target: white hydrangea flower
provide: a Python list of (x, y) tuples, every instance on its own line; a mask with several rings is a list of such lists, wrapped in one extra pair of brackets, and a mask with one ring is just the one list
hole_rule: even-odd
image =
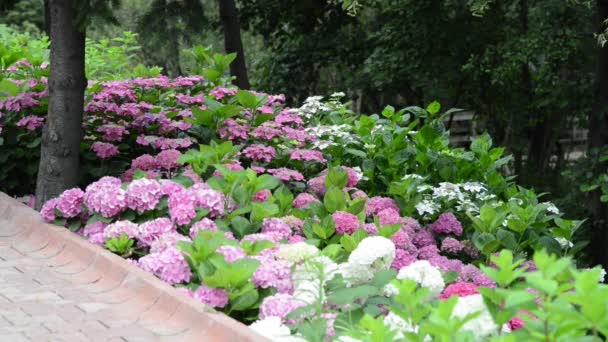
[(543, 204), (547, 205), (546, 211), (547, 209), (547, 211), (556, 215), (559, 215), (560, 213), (560, 211), (553, 203), (549, 202), (544, 202)]
[(478, 182), (468, 182), (461, 184), (463, 190), (470, 192), (476, 193), (480, 193), (485, 192), (486, 188), (487, 187), (483, 184)]
[(325, 295), (325, 291), (318, 280), (312, 280), (310, 281), (299, 281), (294, 284), (294, 290), (293, 295), (296, 299), (300, 301), (306, 305), (309, 305), (320, 301), (324, 304), (326, 300)]
[(446, 285), (439, 269), (433, 266), (426, 260), (419, 260), (411, 264), (400, 269), (396, 278), (400, 280), (408, 279), (416, 282), (420, 286), (429, 289), (429, 297), (433, 297), (441, 293)]
[(433, 189), (433, 196), (436, 198), (445, 198), (449, 200), (463, 200), (464, 196), (461, 191), (459, 185), (457, 184), (447, 182), (439, 183), (439, 186)]
[(341, 336), (336, 339), (336, 342), (362, 342), (361, 340), (354, 338), (353, 338), (349, 336)]
[(343, 92), (336, 92), (332, 94), (329, 96), (336, 98), (340, 98), (345, 96), (346, 94)]
[[(292, 277), (295, 283), (309, 281), (318, 281), (323, 278), (324, 283), (333, 279), (338, 273), (339, 266), (329, 257), (320, 255), (313, 257), (307, 260), (302, 264), (297, 266)], [(323, 272), (323, 277), (321, 277), (320, 272)]]
[(425, 178), (420, 175), (416, 174), (407, 174), (402, 177), (403, 180), (412, 179), (422, 180)]
[(395, 296), (399, 294), (399, 289), (394, 285), (390, 283), (386, 285), (385, 285), (383, 289), (383, 295), (387, 297), (391, 297)]
[(466, 322), (462, 328), (462, 330), (472, 332), (475, 336), (477, 340), (481, 340), (497, 332), (498, 326), (493, 320), (483, 300), (483, 298), (480, 294), (476, 294), (463, 297), (459, 297), (452, 313), (452, 317), (463, 318), (471, 314), (479, 312), (480, 314), (476, 317)]
[(281, 244), (278, 250), (274, 254), (277, 258), (288, 261), (296, 263), (319, 254), (319, 249), (305, 242), (299, 242), (292, 244)]
[(367, 237), (360, 242), (355, 250), (349, 255), (348, 263), (361, 266), (367, 266), (377, 271), (388, 269), (392, 263), (395, 257), (395, 245), (391, 240), (381, 236), (370, 236), (372, 237)]
[(289, 341), (287, 340), (283, 340), (292, 337), (291, 332), (289, 328), (281, 322), (281, 318), (275, 316), (271, 316), (261, 320), (259, 320), (253, 323), (249, 326), (252, 330), (261, 335), (273, 341)]
[(561, 237), (556, 237), (555, 239), (559, 244), (562, 248), (570, 248), (574, 246), (574, 245), (572, 242), (565, 238)]
[[(424, 199), (415, 205), (416, 210), (417, 210), (419, 215), (424, 216), (425, 213), (428, 213), (429, 215), (433, 215), (441, 209), (440, 205), (430, 200), (426, 199)], [(419, 189), (420, 191), (420, 186)]]

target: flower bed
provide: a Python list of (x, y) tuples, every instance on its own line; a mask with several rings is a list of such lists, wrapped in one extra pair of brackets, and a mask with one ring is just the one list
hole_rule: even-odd
[[(470, 150), (450, 148), (437, 103), (424, 108), (411, 107), (398, 111), (388, 106), (379, 116), (354, 114), (339, 100), (344, 94), (309, 98), (300, 108), (285, 107), (283, 96), (241, 91), (196, 76), (173, 79), (157, 77), (92, 84), (88, 92), (84, 130), (83, 156), (85, 171), (83, 189), (71, 189), (46, 203), (40, 212), (44, 219), (63, 226), (120, 255), (191, 296), (243, 322), (274, 340), (351, 341), (452, 339), (475, 340), (539, 336), (566, 339), (595, 334), (606, 334), (603, 314), (593, 311), (605, 302), (588, 300), (606, 293), (605, 285), (599, 285), (600, 270), (577, 271), (568, 259), (555, 257), (573, 255), (585, 245), (575, 239), (580, 222), (563, 219), (553, 204), (540, 201), (532, 191), (518, 187), (500, 172), (507, 159), (486, 134), (472, 142)], [(0, 102), (5, 149), (36, 150), (45, 111), (45, 81), (29, 78), (44, 69), (23, 65), (10, 74), (23, 89)], [(6, 158), (13, 163), (35, 163), (12, 151)], [(571, 330), (559, 329), (570, 321)], [(6, 180), (12, 177), (10, 170), (3, 174)]]

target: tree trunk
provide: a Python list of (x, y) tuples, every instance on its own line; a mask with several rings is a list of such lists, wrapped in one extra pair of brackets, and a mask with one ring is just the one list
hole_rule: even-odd
[(45, 32), (48, 37), (50, 37), (50, 15), (49, 0), (44, 0), (44, 12), (45, 24), (44, 22), (45, 28)]
[(71, 0), (49, 0), (49, 5), (51, 24), (51, 41), (49, 89), (49, 98), (48, 113), (42, 136), (41, 155), (38, 174), (36, 193), (36, 205), (39, 209), (46, 201), (58, 195), (66, 189), (76, 186), (79, 178), (79, 158), (80, 144), (82, 136), (81, 125), (83, 113), (84, 93), (86, 85), (85, 70), (85, 31), (79, 29), (75, 21), (76, 11)]
[(240, 24), (237, 7), (234, 0), (219, 0), (219, 12), (224, 32), (225, 53), (237, 53), (236, 58), (230, 66), (231, 75), (236, 77), (236, 79), (233, 83), (242, 89), (249, 89), (250, 85), (248, 78), (246, 63), (240, 30)]
[[(589, 140), (590, 156), (595, 156), (592, 152), (608, 145), (608, 46), (598, 48), (598, 57), (596, 73), (595, 103), (589, 119)], [(601, 264), (604, 268), (608, 268), (608, 254), (606, 251), (606, 245), (608, 242), (608, 205), (600, 201), (600, 191), (593, 191), (589, 197), (589, 207), (591, 214), (591, 231), (593, 235), (591, 241), (591, 253), (594, 263)], [(597, 0), (596, 4), (598, 17), (597, 17), (599, 32), (602, 32), (604, 27), (603, 21), (608, 19), (608, 0)]]

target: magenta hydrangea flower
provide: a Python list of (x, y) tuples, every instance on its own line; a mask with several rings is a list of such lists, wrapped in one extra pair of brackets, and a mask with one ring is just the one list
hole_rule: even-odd
[(308, 188), (313, 192), (317, 194), (322, 196), (325, 192), (326, 190), (325, 179), (326, 181), (326, 176), (322, 176), (314, 177), (308, 181)]
[(421, 229), (422, 227), (418, 221), (410, 217), (403, 217), (402, 219), (404, 224), (404, 228), (408, 227), (407, 228), (412, 231), (417, 231)]
[(455, 259), (448, 259), (447, 257), (439, 255), (434, 255), (436, 256), (431, 256), (428, 260), (430, 264), (440, 269), (444, 272), (454, 272), (459, 273), (464, 265), (461, 260)]
[(151, 170), (157, 168), (156, 159), (150, 155), (148, 154), (144, 154), (134, 159), (131, 164), (131, 168), (135, 169), (139, 169), (143, 171)]
[(64, 218), (72, 218), (77, 216), (81, 213), (82, 209), (82, 205), (84, 201), (84, 192), (78, 188), (73, 188), (75, 189), (66, 190), (59, 196), (59, 200), (56, 205), (56, 209), (59, 210)]
[(416, 249), (406, 231), (402, 229), (400, 229), (394, 234), (390, 238), (397, 248), (403, 249), (412, 252), (412, 251), (416, 251)]
[(299, 172), (298, 171), (286, 168), (279, 168), (277, 169), (268, 169), (267, 172), (272, 175), (281, 180), (286, 181), (292, 181), (290, 180), (298, 181), (302, 181), (304, 180), (304, 176)]
[(393, 261), (391, 265), (391, 268), (397, 270), (397, 271), (404, 267), (409, 265), (416, 261), (417, 260), (415, 256), (402, 249), (396, 249), (395, 259)]
[(321, 163), (325, 163), (327, 161), (326, 160), (323, 155), (320, 151), (305, 149), (294, 149), (290, 154), (290, 158), (291, 160), (314, 161)]
[(451, 237), (447, 237), (442, 241), (441, 246), (441, 251), (446, 253), (453, 254), (457, 254), (464, 249), (464, 245), (458, 240)]
[(536, 265), (533, 260), (525, 260), (519, 267), (527, 272), (533, 272), (538, 270), (537, 266)]
[(473, 243), (469, 241), (463, 241), (463, 252), (467, 255), (472, 259), (479, 259), (480, 255), (480, 254), (479, 250), (475, 247)]
[(218, 101), (226, 96), (232, 96), (236, 95), (237, 91), (237, 89), (233, 89), (224, 87), (217, 87), (212, 90), (211, 89), (210, 95), (214, 96)]
[(277, 235), (280, 239), (287, 238), (292, 235), (292, 231), (289, 225), (285, 223), (285, 222), (278, 218), (266, 218), (263, 220), (261, 232), (267, 234), (272, 234)]
[(416, 234), (413, 236), (412, 240), (416, 247), (420, 248), (429, 245), (434, 245), (436, 244), (434, 236), (432, 232), (428, 230), (420, 230), (414, 233)]
[(97, 128), (97, 132), (104, 133), (103, 140), (109, 142), (118, 142), (122, 141), (123, 135), (128, 135), (129, 131), (120, 125), (114, 124), (107, 124), (101, 126)]
[(168, 233), (177, 231), (171, 220), (167, 218), (158, 218), (151, 221), (148, 221), (139, 225), (138, 231), (137, 238), (144, 246), (149, 246), (162, 235)]
[(190, 237), (194, 239), (198, 233), (198, 232), (202, 230), (216, 231), (219, 229), (218, 228), (214, 221), (210, 220), (210, 219), (206, 217), (192, 225), (189, 232)]
[(234, 119), (229, 119), (224, 122), (222, 126), (218, 131), (220, 138), (226, 140), (234, 140), (239, 139), (243, 140), (247, 139), (248, 133), (250, 126), (247, 124), (241, 124), (237, 123)]
[(200, 300), (203, 303), (212, 307), (223, 308), (228, 304), (229, 300), (228, 294), (225, 289), (217, 288), (212, 288), (202, 284), (193, 292), (193, 298)]
[(44, 124), (45, 118), (32, 115), (22, 117), (16, 124), (17, 127), (26, 127), (27, 130), (32, 131), (36, 130), (38, 128), (42, 127)]
[(191, 243), (192, 241), (191, 239), (179, 233), (175, 232), (168, 232), (170, 233), (165, 233), (161, 235), (155, 240), (150, 244), (150, 253), (159, 253), (169, 248), (176, 248), (177, 243), (181, 241)]
[(262, 161), (268, 163), (276, 156), (276, 150), (272, 146), (268, 146), (260, 144), (253, 144), (243, 149), (242, 154), (254, 161)]
[(252, 200), (258, 202), (263, 202), (267, 201), (271, 194), (271, 191), (267, 189), (265, 189), (258, 192), (253, 196)]
[(293, 284), (291, 278), (291, 267), (290, 263), (283, 261), (275, 260), (272, 258), (264, 258), (264, 260), (260, 260), (261, 264), (254, 273), (252, 278), (255, 284), (259, 288), (269, 288), (271, 287), (276, 288), (279, 293), (290, 293), (293, 289)]
[(158, 253), (151, 253), (139, 259), (138, 266), (144, 270), (152, 273), (162, 280), (172, 285), (189, 281), (192, 275), (190, 267), (185, 260), (181, 252), (176, 248), (167, 248), (163, 251)]
[(438, 297), (440, 299), (445, 300), (453, 296), (464, 297), (471, 295), (478, 294), (477, 285), (465, 282), (456, 282), (447, 286), (444, 290)]
[(126, 189), (126, 201), (128, 208), (132, 209), (140, 213), (154, 209), (160, 201), (160, 199), (163, 195), (160, 184), (157, 181), (144, 178), (133, 180)]
[(400, 215), (398, 211), (393, 208), (386, 208), (377, 213), (376, 215), (378, 219), (381, 226), (391, 225), (398, 224), (402, 224), (403, 220)]
[(235, 246), (224, 245), (219, 247), (216, 251), (218, 253), (224, 256), (225, 261), (229, 263), (231, 263), (237, 260), (247, 257), (247, 255), (243, 249), (239, 247)]
[(108, 218), (115, 216), (127, 208), (126, 201), (126, 192), (121, 188), (122, 182), (118, 178), (106, 176), (88, 186), (85, 191), (84, 200), (85, 205), (93, 212)]
[(341, 167), (347, 172), (348, 178), (347, 187), (351, 188), (356, 186), (357, 185), (359, 180), (359, 176), (355, 170), (349, 167), (343, 166)]
[(388, 208), (391, 208), (398, 212), (399, 212), (399, 208), (394, 200), (390, 198), (384, 197), (375, 196), (368, 199), (365, 206), (366, 214), (369, 217), (376, 215), (381, 211)]
[(363, 225), (364, 230), (370, 235), (374, 235), (378, 234), (378, 230), (375, 224), (373, 223), (367, 223)]
[(418, 249), (418, 258), (422, 260), (427, 260), (439, 255), (439, 251), (436, 245), (434, 244), (429, 244), (429, 245), (422, 247)]
[(98, 157), (102, 159), (105, 159), (110, 158), (120, 153), (118, 147), (110, 143), (106, 143), (97, 141), (99, 142), (97, 142), (93, 143), (91, 147), (91, 151), (95, 152)]
[(155, 157), (156, 165), (164, 169), (171, 169), (181, 166), (177, 161), (182, 155), (180, 151), (173, 149), (168, 149), (161, 152)]
[(331, 215), (335, 223), (336, 231), (339, 234), (353, 234), (361, 225), (358, 218), (354, 215), (346, 212), (341, 211), (337, 211)]
[(438, 219), (431, 225), (431, 229), (434, 233), (439, 234), (449, 234), (451, 233), (457, 236), (462, 235), (463, 231), (462, 225), (455, 216), (451, 213), (445, 213), (440, 215)]
[(296, 208), (302, 208), (307, 207), (309, 203), (316, 202), (320, 202), (316, 197), (308, 193), (299, 193), (295, 198), (293, 202), (293, 206)]
[(243, 237), (242, 241), (253, 241), (251, 242), (266, 240), (266, 241), (270, 241), (274, 243), (278, 243), (281, 239), (281, 235), (274, 233), (258, 233), (254, 234), (249, 234)]
[(124, 221), (117, 221), (107, 226), (104, 230), (104, 237), (106, 240), (112, 238), (119, 237), (123, 234), (125, 234), (130, 238), (136, 238), (139, 233), (139, 226), (131, 221), (122, 220)]
[(292, 312), (296, 309), (304, 305), (304, 303), (293, 296), (289, 294), (279, 293), (265, 298), (259, 308), (259, 313), (260, 319), (262, 319), (273, 316), (278, 317), (286, 324), (291, 324), (295, 323), (295, 319), (287, 320), (286, 317)]
[(169, 195), (168, 206), (171, 219), (178, 224), (181, 225), (189, 224), (196, 215), (195, 205), (197, 200), (196, 196), (191, 192), (187, 190), (182, 190), (173, 193)]

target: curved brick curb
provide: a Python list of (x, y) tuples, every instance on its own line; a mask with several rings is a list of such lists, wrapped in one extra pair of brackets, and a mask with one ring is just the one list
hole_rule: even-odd
[[(43, 223), (38, 213), (1, 192), (0, 195), (0, 335), (16, 331), (15, 317), (22, 315), (21, 323), (26, 327), (33, 321), (39, 333), (23, 329), (18, 337), (27, 339), (47, 340), (53, 331), (43, 319), (37, 321), (44, 306), (40, 304), (40, 297), (50, 312), (43, 317), (56, 323), (55, 333), (69, 341), (81, 339), (85, 340), (148, 341), (267, 341), (244, 325), (193, 300), (157, 278), (98, 246), (92, 244), (63, 228)], [(56, 327), (60, 323), (78, 325), (77, 318), (84, 318), (79, 324), (88, 324), (93, 321), (100, 323), (102, 328), (77, 327), (79, 335), (73, 335)], [(57, 316), (64, 318), (65, 322), (58, 322)], [(71, 312), (63, 317), (62, 310)], [(28, 312), (28, 306), (32, 306), (32, 312)], [(80, 310), (70, 311), (74, 306)]]

